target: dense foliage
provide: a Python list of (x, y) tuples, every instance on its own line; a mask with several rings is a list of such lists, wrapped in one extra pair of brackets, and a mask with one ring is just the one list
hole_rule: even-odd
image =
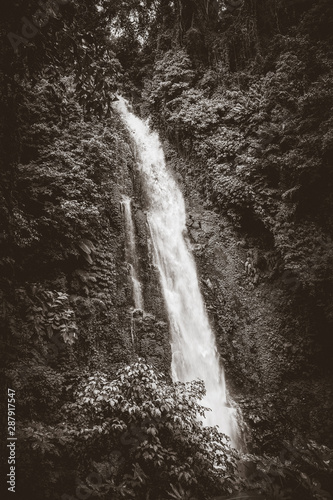
[[(102, 372), (96, 372), (81, 379), (74, 392), (72, 400), (63, 406), (61, 423), (47, 426), (32, 421), (19, 435), (24, 445), (20, 459), (22, 463), (21, 479), (36, 498), (57, 497), (63, 488), (64, 495), (60, 498), (71, 498), (76, 494), (80, 499), (80, 493), (97, 498), (125, 498), (145, 499), (207, 497), (207, 493), (232, 492), (235, 487), (236, 456), (227, 443), (227, 438), (212, 428), (206, 428), (196, 417), (204, 414), (204, 409), (198, 402), (204, 394), (204, 386), (199, 382), (170, 385), (150, 367), (139, 361), (120, 370), (114, 379)], [(72, 478), (74, 471), (77, 475), (76, 480), (76, 491)], [(53, 462), (57, 467), (56, 471), (48, 467)], [(43, 483), (43, 495), (39, 490)], [(34, 463), (39, 465), (33, 470)], [(70, 391), (70, 384), (65, 388)]]

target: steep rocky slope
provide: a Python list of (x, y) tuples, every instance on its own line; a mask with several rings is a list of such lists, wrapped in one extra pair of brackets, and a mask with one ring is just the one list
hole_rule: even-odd
[[(269, 451), (279, 449), (284, 438), (305, 437), (328, 443), (332, 441), (332, 381), (330, 368), (325, 362), (327, 354), (324, 347), (317, 342), (321, 332), (309, 302), (298, 291), (299, 285), (297, 280), (288, 274), (279, 272), (282, 261), (271, 242), (264, 244), (250, 233), (235, 230), (233, 223), (199, 193), (200, 187), (188, 173), (192, 165), (191, 161), (179, 157), (167, 141), (165, 146), (168, 162), (183, 190), (187, 203), (187, 224), (190, 246), (195, 256), (201, 280), (201, 287), (217, 340), (232, 395), (240, 405), (249, 429), (249, 447)], [(247, 266), (252, 261), (252, 270)]]

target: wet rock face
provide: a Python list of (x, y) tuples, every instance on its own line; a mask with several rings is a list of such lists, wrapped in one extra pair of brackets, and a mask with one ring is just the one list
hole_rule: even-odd
[[(133, 217), (136, 233), (137, 249), (139, 261), (139, 277), (142, 287), (144, 302), (144, 310), (151, 313), (162, 321), (167, 321), (167, 315), (161, 289), (158, 270), (154, 264), (154, 258), (146, 212), (141, 206), (140, 191), (139, 189), (133, 207)], [(139, 181), (135, 181), (136, 190), (140, 184)], [(137, 171), (136, 175), (139, 179), (139, 174)]]
[[(139, 268), (138, 275), (142, 288), (144, 306), (142, 311), (132, 309), (132, 327), (133, 350), (134, 354), (146, 359), (150, 363), (154, 365), (158, 370), (168, 375), (170, 374), (171, 360), (171, 352), (168, 319), (160, 283), (159, 273), (157, 268), (154, 263), (154, 257), (146, 211), (145, 206), (145, 198), (144, 187), (139, 170), (135, 166), (131, 173), (133, 185), (132, 202), (132, 215), (135, 228)], [(131, 299), (127, 304), (131, 307)]]

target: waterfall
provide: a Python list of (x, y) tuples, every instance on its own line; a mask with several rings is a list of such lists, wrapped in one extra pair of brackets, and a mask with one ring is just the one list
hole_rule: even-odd
[(135, 309), (143, 309), (143, 299), (142, 295), (141, 284), (138, 278), (138, 259), (136, 249), (135, 234), (135, 230), (132, 216), (131, 205), (131, 200), (129, 197), (123, 196), (123, 199), (121, 203), (123, 210), (125, 222), (125, 237), (126, 235), (125, 252), (126, 260), (129, 266), (133, 290), (133, 297)]
[(148, 219), (155, 256), (155, 263), (159, 271), (161, 284), (169, 319), (171, 333), (172, 371), (173, 380), (185, 382), (199, 378), (204, 381), (206, 388), (206, 396), (201, 403), (213, 410), (206, 413), (205, 425), (219, 425), (220, 431), (229, 436), (234, 447), (238, 445), (238, 428), (235, 408), (228, 406), (224, 372), (221, 366), (214, 335), (209, 322), (199, 285), (195, 263), (187, 242), (186, 220), (184, 199), (178, 186), (166, 167), (164, 154), (157, 134), (150, 131), (147, 124), (130, 112), (124, 99), (120, 98), (116, 106), (128, 128), (136, 145), (140, 172), (146, 189), (145, 193), (148, 205)]

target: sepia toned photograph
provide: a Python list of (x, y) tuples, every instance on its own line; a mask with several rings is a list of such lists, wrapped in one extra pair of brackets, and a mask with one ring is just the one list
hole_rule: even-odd
[(0, 466), (0, 500), (333, 500), (333, 0), (2, 0), (0, 8), (0, 134), (0, 289), (1, 443)]

